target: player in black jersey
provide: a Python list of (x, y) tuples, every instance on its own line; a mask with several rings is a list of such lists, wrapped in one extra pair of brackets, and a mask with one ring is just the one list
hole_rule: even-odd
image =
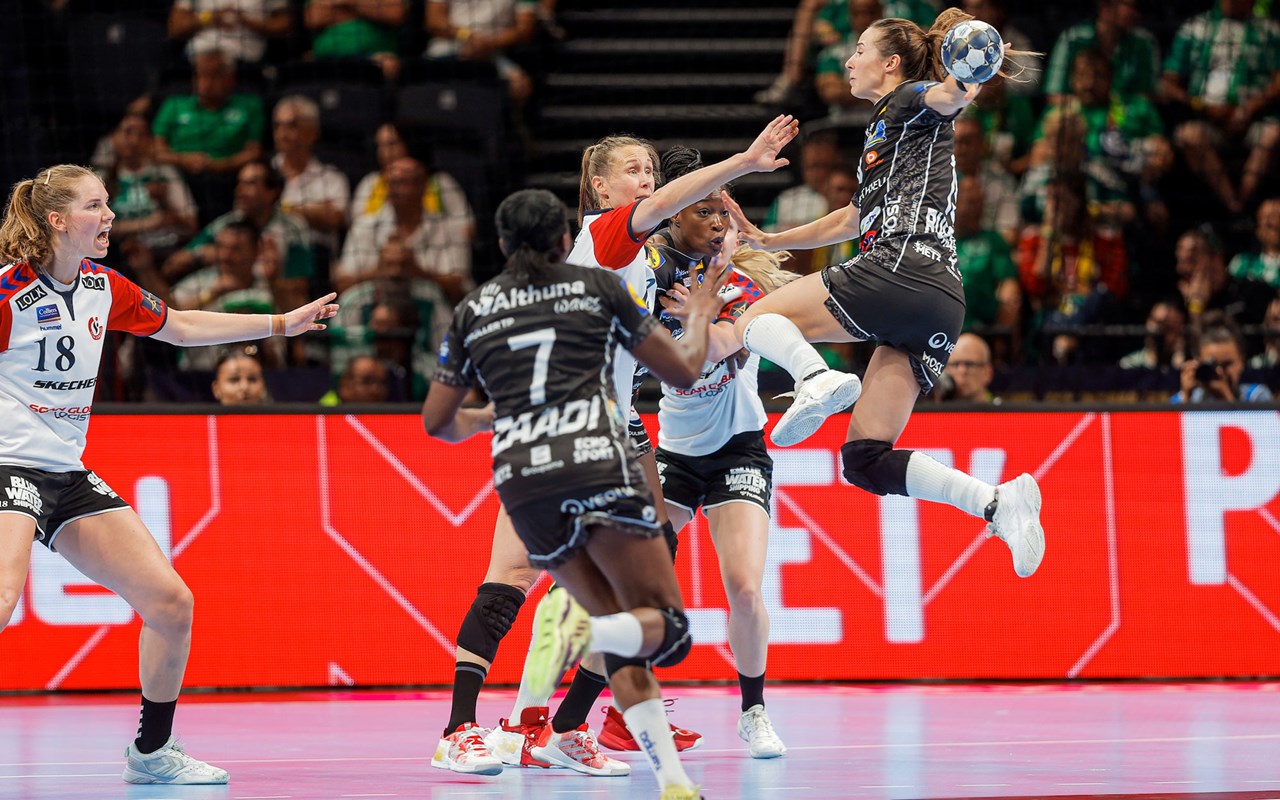
[[(762, 249), (811, 248), (859, 238), (859, 253), (852, 259), (796, 281), (756, 303), (736, 324), (745, 347), (786, 368), (797, 381), (796, 399), (772, 432), (772, 441), (785, 447), (817, 431), (827, 416), (857, 401), (842, 450), (843, 474), (853, 484), (879, 495), (898, 494), (947, 503), (988, 521), (990, 531), (1010, 546), (1016, 573), (1026, 578), (1038, 568), (1044, 552), (1040, 491), (1032, 475), (1024, 474), (997, 487), (945, 466), (921, 452), (894, 449), (920, 393), (932, 390), (961, 331), (965, 302), (955, 249), (954, 117), (977, 97), (981, 85), (961, 86), (941, 64), (941, 43), (951, 27), (972, 17), (957, 9), (946, 9), (927, 32), (903, 19), (880, 19), (863, 32), (847, 65), (852, 95), (875, 103), (859, 164), (859, 193), (851, 204), (809, 224), (776, 234), (765, 234), (742, 218), (741, 209), (727, 201), (747, 240)], [(808, 341), (863, 341), (879, 342), (861, 383), (854, 376), (830, 370)]]
[[(549, 192), (525, 189), (504, 200), (494, 218), (508, 263), (503, 273), (471, 293), (458, 306), (422, 416), (428, 433), (454, 442), (491, 428), (495, 486), (533, 566), (549, 570), (561, 588), (539, 607), (538, 636), (527, 668), (536, 691), (549, 691), (585, 649), (605, 653), (611, 687), (630, 728), (642, 742), (666, 797), (697, 796), (679, 762), (651, 666), (679, 663), (691, 647), (676, 575), (618, 406), (611, 362), (618, 343), (626, 347), (657, 376), (673, 385), (688, 386), (699, 376), (706, 353), (709, 321), (719, 309), (722, 280), (710, 280), (690, 292), (689, 332), (678, 343), (662, 330), (642, 301), (611, 272), (562, 264), (570, 245), (564, 206)], [(462, 409), (462, 402), (476, 379), (493, 399), (493, 409)], [(467, 742), (459, 740), (449, 758), (466, 758)]]

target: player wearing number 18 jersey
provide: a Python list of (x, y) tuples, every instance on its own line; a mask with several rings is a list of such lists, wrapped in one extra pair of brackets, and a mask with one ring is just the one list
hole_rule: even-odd
[(190, 757), (172, 736), (172, 724), (190, 644), (193, 596), (135, 512), (98, 475), (84, 469), (81, 461), (106, 330), (120, 330), (183, 346), (210, 345), (323, 329), (321, 322), (337, 313), (329, 295), (283, 315), (241, 315), (173, 310), (119, 274), (88, 259), (106, 256), (113, 219), (103, 184), (89, 169), (59, 164), (15, 185), (0, 225), (0, 319), (0, 486), (6, 490), (0, 501), (0, 629), (10, 622), (25, 583), (33, 541), (39, 541), (121, 596), (144, 620), (139, 642), (142, 709), (137, 738), (126, 748), (123, 778), (130, 783), (219, 784), (228, 782), (228, 772)]

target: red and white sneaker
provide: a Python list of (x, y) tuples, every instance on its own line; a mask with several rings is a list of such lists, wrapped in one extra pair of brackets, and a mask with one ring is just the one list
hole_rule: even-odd
[(562, 766), (590, 776), (624, 776), (631, 772), (630, 764), (608, 757), (600, 752), (595, 734), (584, 722), (577, 729), (557, 734), (549, 724), (542, 728), (532, 752), (534, 757), (557, 766)]
[(453, 734), (441, 738), (431, 761), (433, 767), (465, 774), (494, 775), (501, 773), (503, 766), (499, 759), (490, 754), (484, 742), (484, 737), (487, 731), (473, 723), (462, 723)]
[(544, 768), (549, 768), (553, 765), (534, 756), (531, 751), (537, 740), (539, 733), (548, 726), (548, 707), (526, 707), (521, 713), (520, 722), (515, 725), (510, 725), (508, 719), (501, 719), (498, 725), (484, 739), (485, 744), (491, 754), (495, 756), (505, 765)]
[[(606, 719), (599, 737), (599, 743), (608, 748), (621, 751), (639, 751), (640, 747), (626, 726), (623, 714), (611, 705), (604, 709)], [(695, 749), (703, 742), (702, 734), (690, 730), (671, 725), (675, 745), (678, 752)], [(668, 706), (674, 703), (674, 699), (668, 699), (663, 702)]]

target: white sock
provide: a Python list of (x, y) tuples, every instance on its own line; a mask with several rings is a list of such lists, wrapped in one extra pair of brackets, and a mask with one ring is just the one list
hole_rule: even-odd
[(749, 323), (744, 331), (743, 338), (744, 345), (748, 350), (765, 358), (788, 371), (797, 383), (816, 372), (828, 369), (827, 365), (815, 348), (807, 342), (798, 327), (788, 318), (780, 314), (766, 313), (758, 316)]
[[(520, 683), (513, 707), (508, 719), (510, 725), (520, 724), (522, 712), (527, 708), (534, 707), (545, 707), (549, 705), (550, 695), (541, 695), (532, 693), (529, 688), (525, 677), (529, 671), (527, 667), (529, 655), (527, 653), (525, 667), (522, 671)], [(537, 638), (536, 634), (530, 641), (529, 653), (531, 653)]]
[(995, 498), (995, 487), (958, 470), (946, 466), (920, 451), (913, 451), (908, 462), (905, 482), (908, 496), (948, 504), (980, 518), (984, 517), (985, 509)]
[(628, 611), (610, 615), (590, 618), (591, 641), (588, 651), (598, 653), (607, 653), (629, 658), (638, 656), (643, 647), (643, 630), (639, 619)]
[(657, 698), (641, 702), (622, 712), (628, 729), (649, 760), (660, 787), (693, 785), (680, 763), (662, 699)]

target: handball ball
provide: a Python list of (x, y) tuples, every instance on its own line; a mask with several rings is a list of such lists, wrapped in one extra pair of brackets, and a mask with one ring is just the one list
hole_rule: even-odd
[(947, 32), (942, 45), (942, 59), (946, 69), (960, 83), (985, 83), (995, 76), (1002, 65), (1004, 56), (1004, 45), (999, 33), (993, 26), (978, 20), (967, 20), (956, 25)]

